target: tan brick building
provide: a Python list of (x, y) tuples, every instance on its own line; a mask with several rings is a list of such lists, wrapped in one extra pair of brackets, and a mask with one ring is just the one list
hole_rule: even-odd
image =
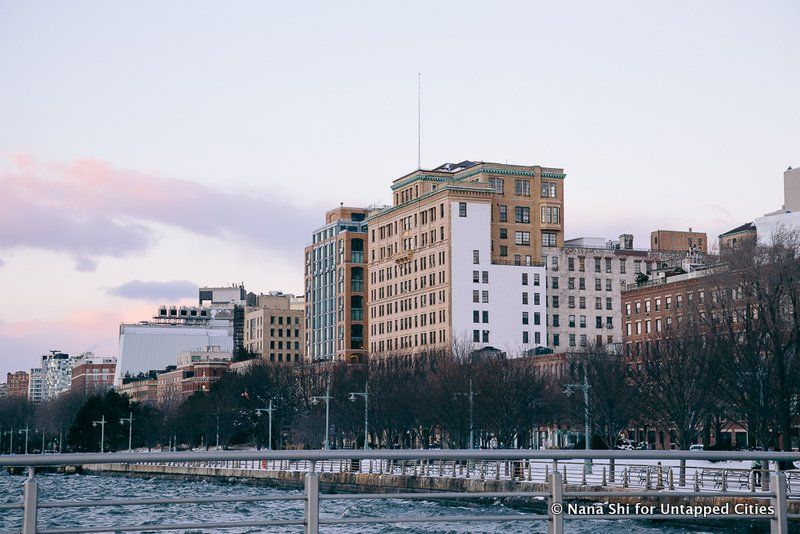
[(367, 269), (368, 247), (366, 218), (369, 212), (366, 208), (340, 207), (326, 212), (325, 226), (314, 231), (312, 243), (305, 247), (305, 345), (307, 357), (313, 362), (332, 361), (344, 361), (354, 363), (365, 363), (367, 356), (367, 327), (366, 301), (368, 288)]
[(369, 226), (369, 344), (371, 354), (413, 353), (450, 347), (453, 342), (463, 340), (479, 348), (492, 347), (517, 354), (545, 343), (543, 269), (540, 264), (541, 246), (563, 246), (563, 169), (465, 161), (457, 164), (446, 164), (431, 170), (417, 170), (394, 181), (392, 186), (394, 205), (371, 214), (367, 221)]
[(28, 399), (29, 373), (24, 371), (18, 371), (13, 373), (7, 373), (7, 393), (8, 397), (23, 398)]
[(299, 299), (293, 295), (276, 292), (268, 295), (262, 295), (258, 297), (258, 307), (249, 307), (245, 314), (244, 335), (244, 347), (252, 353), (259, 354), (266, 362), (283, 363), (301, 363), (304, 359), (304, 332), (305, 328), (303, 319), (304, 311), (303, 298)]
[(176, 368), (157, 375), (157, 403), (163, 405), (171, 403), (180, 404), (193, 394), (200, 391), (207, 392), (213, 382), (219, 380), (228, 369), (232, 358), (232, 353), (221, 351), (219, 347), (207, 347), (203, 350), (187, 351), (178, 355)]
[(121, 379), (121, 383), (117, 385), (116, 389), (118, 393), (127, 395), (133, 401), (144, 404), (155, 405), (158, 400), (157, 390), (158, 386), (157, 373), (155, 370), (132, 377), (126, 376)]
[(681, 252), (685, 253), (690, 250), (703, 254), (707, 254), (708, 244), (707, 236), (705, 232), (695, 232), (689, 227), (689, 231), (667, 230), (658, 230), (651, 232), (651, 250), (656, 251), (666, 251)]
[(738, 249), (746, 240), (753, 240), (757, 239), (757, 234), (756, 227), (751, 221), (719, 235), (719, 249), (720, 253), (725, 253)]

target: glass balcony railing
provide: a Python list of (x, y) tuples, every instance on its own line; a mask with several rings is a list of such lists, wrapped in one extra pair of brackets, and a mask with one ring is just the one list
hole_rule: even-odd
[(356, 321), (363, 321), (363, 308), (352, 308), (351, 311), (351, 320)]
[(351, 262), (354, 263), (364, 263), (364, 252), (362, 251), (352, 251), (351, 254)]
[(364, 288), (364, 284), (363, 280), (351, 280), (351, 291), (356, 292), (363, 292)]

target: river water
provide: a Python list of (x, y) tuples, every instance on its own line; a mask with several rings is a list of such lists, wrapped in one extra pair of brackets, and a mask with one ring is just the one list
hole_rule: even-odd
[[(247, 520), (290, 519), (302, 517), (303, 501), (203, 504), (197, 505), (169, 505), (154, 507), (139, 506), (61, 509), (39, 509), (39, 528), (139, 525), (165, 523)], [(118, 476), (38, 474), (40, 501), (127, 498), (190, 497), (245, 495), (293, 494), (301, 495), (301, 491), (277, 489), (238, 482), (122, 477)], [(521, 512), (497, 502), (493, 504), (451, 504), (428, 501), (393, 500), (389, 501), (321, 501), (322, 517), (373, 517), (393, 515), (461, 515), (516, 514)], [(546, 532), (546, 522), (507, 522), (501, 523), (382, 525), (356, 525), (322, 526), (323, 533), (439, 533), (446, 534), (487, 533)], [(571, 533), (613, 533), (640, 534), (663, 533), (747, 533), (768, 531), (765, 521), (757, 528), (752, 525), (681, 526), (670, 523), (620, 520), (610, 521), (585, 520), (565, 522), (566, 530)], [(21, 502), (24, 476), (11, 476), (2, 471), (0, 475), (0, 503)], [(2, 510), (0, 514), (0, 532), (20, 528), (22, 512)], [(277, 528), (241, 528), (224, 530), (229, 533), (296, 533), (303, 530), (297, 526)], [(214, 529), (184, 529), (173, 531), (188, 534), (211, 533)]]

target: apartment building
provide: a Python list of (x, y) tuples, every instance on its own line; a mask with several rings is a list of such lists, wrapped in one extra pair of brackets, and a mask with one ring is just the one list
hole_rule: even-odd
[(95, 356), (91, 351), (77, 355), (74, 360), (71, 371), (71, 380), (70, 391), (75, 392), (81, 392), (87, 395), (98, 393), (112, 388), (117, 361), (116, 357), (105, 357)]
[(45, 376), (42, 368), (31, 368), (28, 374), (28, 390), (27, 395), (28, 401), (35, 404), (39, 404), (45, 399), (44, 395), (45, 387)]
[(749, 222), (723, 233), (718, 236), (719, 242), (719, 252), (724, 253), (733, 251), (740, 247), (748, 240), (755, 240), (757, 236), (756, 226), (751, 222)]
[(621, 292), (627, 285), (634, 284), (639, 276), (645, 276), (651, 271), (680, 265), (686, 256), (685, 252), (664, 252), (633, 249), (633, 235), (623, 233), (618, 241), (588, 237), (566, 240), (561, 248), (546, 247), (542, 248), (542, 259), (547, 268), (547, 282), (548, 286), (547, 311), (548, 345), (556, 353), (569, 352), (591, 344), (622, 344)]
[(126, 376), (122, 378), (120, 382), (115, 389), (121, 394), (127, 395), (131, 401), (138, 402), (144, 404), (153, 405), (157, 404), (158, 398), (158, 371), (150, 371), (146, 373), (141, 373), (135, 376)]
[(305, 247), (305, 349), (309, 360), (315, 362), (338, 361), (365, 363), (367, 356), (367, 316), (365, 312), (365, 305), (367, 294), (367, 222), (368, 208), (340, 207), (326, 212), (325, 226), (314, 230), (312, 243)]
[(301, 363), (304, 359), (304, 340), (305, 328), (303, 319), (304, 313), (304, 299), (299, 298), (292, 294), (285, 294), (278, 291), (258, 297), (258, 307), (248, 308), (245, 314), (244, 333), (244, 346), (250, 352), (260, 355), (264, 361), (276, 363)]
[(651, 239), (650, 248), (654, 251), (664, 251), (681, 252), (685, 253), (689, 250), (703, 254), (707, 254), (708, 240), (705, 232), (694, 232), (690, 227), (688, 231), (668, 230), (658, 230), (651, 232)]
[(228, 369), (232, 358), (232, 353), (223, 351), (218, 347), (210, 346), (203, 349), (183, 352), (177, 356), (177, 366), (157, 375), (156, 384), (156, 396), (158, 404), (163, 405), (172, 403), (179, 404), (196, 392), (207, 392), (213, 382), (219, 380)]
[(57, 351), (50, 351), (50, 354), (43, 355), (41, 359), (42, 363), (43, 377), (43, 400), (49, 400), (54, 399), (71, 388), (72, 374), (73, 358), (68, 354)]
[(417, 170), (392, 182), (394, 205), (371, 213), (367, 220), (369, 227), (369, 345), (371, 354), (416, 353), (450, 348), (455, 343), (464, 342), (477, 349), (492, 347), (514, 356), (546, 344), (544, 267), (540, 263), (541, 246), (563, 246), (563, 169), (466, 161), (457, 164), (445, 164), (432, 170)]
[(12, 373), (7, 373), (7, 397), (23, 398), (27, 399), (28, 395), (29, 373), (24, 371), (19, 371)]

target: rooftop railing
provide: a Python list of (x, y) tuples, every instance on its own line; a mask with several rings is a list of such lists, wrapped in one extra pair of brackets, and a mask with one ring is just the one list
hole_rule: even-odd
[[(28, 469), (22, 502), (0, 503), (0, 511), (22, 510), (21, 529), (7, 532), (50, 534), (151, 531), (301, 526), (306, 533), (318, 533), (322, 525), (354, 525), (424, 523), (547, 522), (549, 534), (563, 534), (565, 520), (626, 520), (696, 521), (698, 508), (663, 514), (656, 512), (657, 507), (631, 505), (630, 510), (612, 515), (603, 512), (603, 505), (575, 510), (576, 501), (597, 498), (604, 501), (642, 499), (681, 498), (690, 504), (695, 498), (713, 498), (715, 505), (745, 498), (767, 505), (758, 512), (716, 509), (703, 520), (728, 519), (770, 522), (771, 533), (787, 534), (789, 521), (800, 521), (800, 513), (789, 513), (788, 501), (800, 499), (800, 473), (769, 469), (769, 463), (800, 461), (799, 452), (658, 451), (510, 450), (380, 450), (240, 451), (23, 455), (0, 455), (0, 466)], [(303, 471), (304, 494), (147, 498), (59, 500), (40, 501), (36, 474), (37, 468), (70, 465), (93, 466), (98, 469), (137, 464), (165, 468), (201, 467), (216, 469), (222, 476), (243, 476), (243, 470)], [(37, 517), (39, 509), (95, 508), (137, 506), (158, 507), (177, 504), (250, 503), (271, 501), (303, 501), (303, 517), (276, 520), (200, 521), (188, 515), (197, 507), (185, 507), (186, 522), (142, 525), (126, 524), (57, 528), (40, 524)], [(339, 500), (416, 500), (502, 498), (547, 498), (547, 513), (510, 513), (443, 515), (402, 515), (375, 517), (336, 517), (329, 513), (319, 514), (324, 502)], [(433, 491), (386, 493), (320, 493), (320, 477), (336, 471), (414, 477), (501, 479), (515, 481), (504, 491), (487, 491), (479, 484), (480, 491)], [(689, 467), (686, 477), (686, 461), (760, 461), (761, 469)]]

